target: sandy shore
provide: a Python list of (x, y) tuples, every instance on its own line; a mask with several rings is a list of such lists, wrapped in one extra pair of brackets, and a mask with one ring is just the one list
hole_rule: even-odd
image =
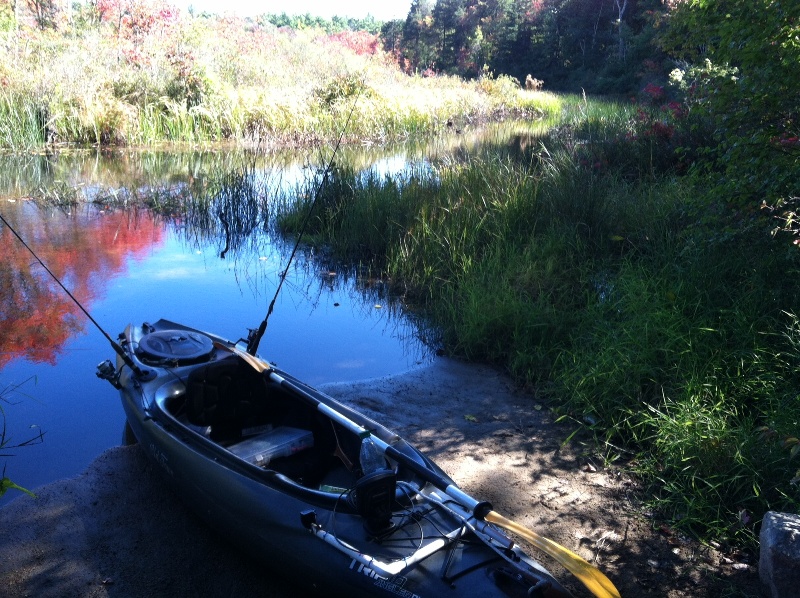
[[(722, 555), (653, 525), (637, 509), (635, 482), (616, 471), (606, 469), (578, 444), (561, 445), (571, 430), (552, 423), (545, 406), (531, 396), (518, 394), (505, 376), (490, 368), (440, 359), (433, 366), (390, 378), (325, 387), (326, 392), (390, 426), (428, 454), (470, 494), (493, 503), (496, 510), (532, 528), (598, 564), (617, 585), (623, 596), (695, 597), (716, 596), (732, 586), (744, 591), (741, 596), (762, 596), (754, 561), (749, 555)], [(294, 596), (291, 583), (266, 570), (212, 532), (171, 494), (137, 445), (107, 450), (80, 476), (36, 489), (37, 499), (21, 496), (0, 510), (0, 596), (48, 598), (87, 597), (187, 597), (191, 596), (268, 597)], [(541, 561), (579, 596), (587, 595), (563, 570), (544, 557)]]

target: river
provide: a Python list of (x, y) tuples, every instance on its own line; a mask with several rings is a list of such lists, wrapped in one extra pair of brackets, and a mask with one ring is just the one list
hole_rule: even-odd
[[(166, 318), (238, 340), (263, 320), (289, 257), (292, 241), (278, 237), (269, 225), (270, 199), (309, 180), (331, 156), (319, 151), (271, 152), (224, 149), (184, 150), (76, 150), (20, 156), (0, 155), (0, 213), (105, 332), (114, 338), (128, 325)], [(78, 475), (101, 451), (121, 443), (125, 418), (115, 389), (95, 376), (96, 364), (114, 356), (108, 340), (5, 225), (0, 224), (0, 402), (5, 420), (5, 446), (0, 452), (0, 465), (14, 482), (30, 489), (55, 480)], [(434, 352), (419, 324), (398, 301), (386, 295), (382, 281), (362, 278), (355, 269), (339, 269), (303, 246), (288, 271), (258, 352), (265, 358), (312, 385), (367, 379), (394, 374), (431, 362)], [(343, 151), (336, 160), (384, 176), (400, 176), (409, 169), (432, 168), (433, 162), (472, 151), (488, 138), (461, 136), (423, 147), (364, 148)], [(502, 146), (521, 142), (507, 129), (490, 137)], [(235, 196), (245, 184), (253, 203), (237, 203)], [(172, 209), (180, 203), (195, 202), (194, 210)], [(20, 495), (12, 490), (0, 499), (0, 505)]]

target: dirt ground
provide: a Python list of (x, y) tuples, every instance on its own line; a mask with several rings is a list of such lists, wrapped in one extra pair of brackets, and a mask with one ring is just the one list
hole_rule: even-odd
[[(725, 554), (682, 537), (647, 516), (640, 506), (636, 482), (617, 470), (607, 469), (577, 442), (562, 444), (572, 430), (554, 423), (535, 397), (518, 393), (506, 377), (491, 368), (438, 359), (432, 366), (389, 378), (325, 387), (325, 391), (394, 429), (431, 457), (471, 495), (491, 502), (497, 511), (550, 538), (597, 564), (614, 582), (624, 597), (649, 596), (670, 597), (768, 596), (757, 576), (757, 554)], [(0, 509), (0, 597), (164, 597), (215, 596), (280, 598), (294, 595), (291, 584), (254, 563), (211, 532), (168, 491), (137, 445), (107, 450), (79, 477), (56, 482), (36, 490), (37, 500), (21, 497)], [(579, 597), (589, 595), (568, 573), (544, 555), (536, 556)]]

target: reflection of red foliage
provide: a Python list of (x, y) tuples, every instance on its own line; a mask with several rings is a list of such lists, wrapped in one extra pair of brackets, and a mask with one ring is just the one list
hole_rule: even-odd
[[(71, 217), (50, 217), (18, 207), (20, 209), (4, 210), (4, 216), (47, 266), (87, 310), (108, 281), (123, 271), (128, 257), (139, 257), (162, 240), (162, 230), (149, 215), (133, 216), (121, 213), (105, 214), (94, 212)], [(0, 369), (14, 358), (23, 356), (35, 362), (55, 363), (62, 345), (74, 334), (82, 329), (85, 317), (64, 292), (50, 277), (4, 225), (0, 224), (0, 244), (4, 249), (3, 259), (0, 263)]]

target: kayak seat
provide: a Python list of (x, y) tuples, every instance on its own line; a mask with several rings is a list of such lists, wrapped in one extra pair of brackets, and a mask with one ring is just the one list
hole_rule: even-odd
[(190, 423), (199, 426), (209, 426), (211, 439), (220, 442), (234, 441), (242, 437), (242, 429), (263, 425), (274, 419), (276, 414), (271, 413), (267, 390), (267, 385), (263, 375), (254, 370), (237, 357), (231, 357), (209, 363), (192, 371), (187, 380), (186, 415)]

